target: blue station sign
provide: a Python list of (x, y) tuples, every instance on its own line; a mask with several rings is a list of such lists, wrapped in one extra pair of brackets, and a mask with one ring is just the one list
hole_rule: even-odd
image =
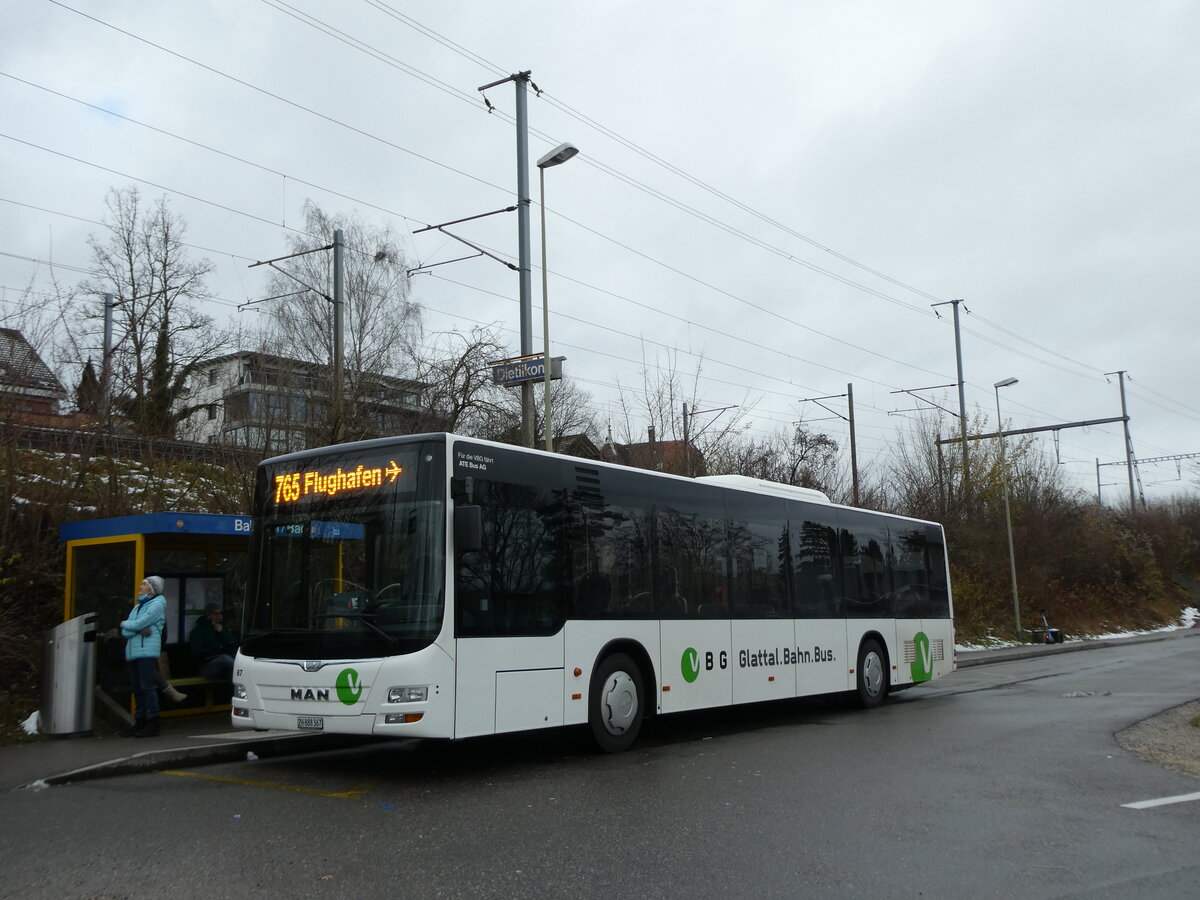
[[(511, 385), (536, 380), (545, 380), (544, 357), (539, 355), (501, 361), (492, 365), (493, 382), (503, 385)], [(566, 357), (551, 357), (551, 380), (559, 380), (562, 376), (562, 364)]]

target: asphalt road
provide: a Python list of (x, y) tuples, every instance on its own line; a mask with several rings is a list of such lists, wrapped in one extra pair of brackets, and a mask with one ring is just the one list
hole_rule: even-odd
[(838, 701), (805, 701), (655, 721), (634, 751), (615, 756), (596, 756), (581, 733), (560, 732), (446, 744), (409, 742), (96, 781), (0, 795), (0, 895), (28, 897), (465, 897), (1030, 897), (1145, 898), (1195, 896), (1200, 872), (1195, 856), (1200, 800), (1136, 809), (1122, 804), (1196, 793), (1200, 781), (1156, 767), (1119, 748), (1112, 735), (1126, 725), (1199, 696), (1200, 642), (1189, 640), (1138, 644), (964, 669), (947, 679), (897, 695), (879, 710), (864, 713)]

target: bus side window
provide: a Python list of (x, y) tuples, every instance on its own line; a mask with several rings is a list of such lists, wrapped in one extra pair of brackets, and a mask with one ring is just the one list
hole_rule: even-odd
[(577, 583), (575, 612), (580, 618), (603, 618), (608, 615), (612, 596), (611, 578), (597, 569), (589, 572)]
[(795, 581), (794, 615), (798, 618), (835, 618), (843, 615), (842, 580), (838, 571), (838, 534), (833, 510), (808, 503), (788, 503), (789, 526), (792, 534)]

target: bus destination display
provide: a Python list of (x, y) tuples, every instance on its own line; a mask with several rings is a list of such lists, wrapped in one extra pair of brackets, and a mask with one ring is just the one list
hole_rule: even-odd
[(329, 498), (348, 493), (363, 492), (393, 484), (405, 469), (394, 461), (389, 459), (386, 466), (367, 467), (361, 464), (352, 469), (338, 468), (332, 472), (323, 472), (315, 470), (284, 472), (274, 474), (274, 503), (279, 504), (294, 503), (311, 496), (320, 495)]

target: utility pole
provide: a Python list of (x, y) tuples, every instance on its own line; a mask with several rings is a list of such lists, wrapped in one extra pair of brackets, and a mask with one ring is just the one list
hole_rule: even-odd
[(103, 421), (107, 426), (111, 401), (112, 362), (113, 312), (116, 304), (113, 293), (104, 293), (103, 298), (103, 350), (101, 380), (101, 404), (100, 413)]
[[(520, 354), (527, 357), (533, 354), (532, 329), (530, 239), (530, 199), (528, 177), (528, 126), (526, 86), (529, 82), (530, 70), (511, 75), (516, 89), (517, 189), (518, 193), (519, 269)], [(522, 417), (527, 446), (534, 447), (536, 442), (533, 408), (533, 383), (528, 380), (522, 383)], [(550, 360), (544, 360), (544, 365), (549, 366)]]
[(737, 407), (729, 406), (707, 410), (689, 410), (687, 404), (683, 403), (684, 469), (686, 477), (692, 477), (690, 458), (690, 422), (698, 415), (717, 414)]
[(1134, 511), (1135, 501), (1133, 451), (1126, 404), (1124, 381), (1128, 370), (1120, 370), (1104, 374), (1109, 375), (1118, 375), (1119, 384), (1126, 453), (1126, 462), (1128, 473), (1128, 480), (1130, 511)]
[[(307, 291), (313, 292), (332, 305), (334, 314), (332, 360), (333, 374), (331, 396), (332, 443), (338, 443), (342, 440), (343, 424), (344, 342), (344, 237), (342, 229), (335, 229), (332, 244), (250, 264), (249, 268), (267, 265), (299, 284)], [(333, 297), (314, 286), (308, 284), (290, 272), (276, 265), (278, 262), (333, 249)], [(272, 300), (291, 295), (280, 295), (263, 299)]]
[(684, 475), (691, 478), (690, 455), (689, 430), (689, 416), (688, 405), (685, 401), (682, 405), (682, 419), (684, 450)]
[[(479, 87), (480, 93), (510, 81), (514, 84), (516, 92), (515, 114), (517, 169), (518, 254), (520, 348), (521, 357), (527, 358), (533, 355), (530, 244), (530, 199), (528, 177), (528, 137), (527, 86), (532, 86), (536, 92), (541, 92), (530, 80), (531, 70), (525, 70)], [(522, 384), (522, 427), (526, 446), (534, 447), (536, 442), (533, 408), (534, 388), (532, 381), (526, 379)], [(483, 99), (490, 112), (494, 108), (485, 95)]]
[(857, 461), (856, 436), (854, 413), (853, 388), (852, 383), (847, 383), (848, 417), (851, 451), (852, 485), (853, 505), (857, 507), (860, 503), (860, 494), (859, 477)]
[(949, 304), (953, 304), (953, 315), (960, 413), (960, 426), (963, 475), (963, 486), (962, 493), (965, 499), (969, 492), (970, 478), (967, 432), (968, 424), (965, 403), (965, 383), (963, 371), (959, 310), (959, 304), (963, 303), (962, 299), (931, 304), (935, 307)]
[[(852, 478), (853, 505), (858, 507), (860, 500), (860, 490), (858, 473), (853, 393), (852, 383), (848, 383), (846, 394), (801, 399), (799, 403), (813, 402), (834, 416), (848, 422), (849, 428)], [(821, 402), (825, 400), (839, 399), (846, 396), (848, 403), (848, 416), (845, 416)]]
[(334, 391), (334, 416), (333, 443), (341, 443), (343, 428), (344, 362), (344, 238), (342, 229), (335, 229), (333, 236), (333, 258), (334, 268), (333, 279), (334, 345), (333, 349), (334, 371), (333, 387)]

